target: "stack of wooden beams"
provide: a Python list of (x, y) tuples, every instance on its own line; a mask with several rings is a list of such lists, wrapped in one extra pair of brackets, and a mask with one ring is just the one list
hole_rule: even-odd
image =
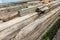
[[(29, 6), (28, 5), (30, 4), (26, 3), (24, 4), (13, 6), (2, 8), (0, 8), (0, 19), (4, 21), (7, 21), (14, 18), (15, 17), (21, 16), (20, 15), (18, 11), (20, 11), (21, 15), (23, 15), (23, 16), (27, 14), (26, 12), (28, 11), (29, 13), (32, 12), (35, 12), (31, 10), (35, 10), (37, 8), (33, 7), (35, 8), (31, 7), (34, 9), (29, 8), (25, 8)], [(25, 11), (26, 10), (25, 14), (23, 13), (21, 13)], [(36, 5), (39, 6), (41, 5)], [(40, 1), (39, 0), (39, 2), (40, 2)], [(26, 9), (23, 9), (24, 8)], [(29, 12), (29, 11), (30, 11), (30, 12)]]
[[(60, 14), (60, 6), (59, 5), (60, 5), (60, 2), (54, 3), (53, 4), (50, 4), (48, 5), (48, 4), (45, 4), (45, 5), (39, 7), (40, 6), (30, 7), (30, 8), (25, 8), (25, 9), (22, 9), (18, 11), (20, 12), (20, 16), (22, 16), (22, 17), (15, 17), (15, 16), (12, 16), (16, 14), (17, 15), (18, 13), (17, 12), (14, 14), (14, 13), (10, 13), (7, 15), (7, 13), (4, 14), (7, 15), (7, 17), (5, 16), (4, 17), (0, 17), (5, 20), (15, 17), (14, 19), (12, 19), (13, 20), (8, 21), (1, 24), (0, 24), (0, 40), (37, 40), (37, 38), (48, 28), (48, 26), (57, 18), (58, 15)], [(48, 11), (48, 12), (39, 16), (38, 14), (38, 12), (35, 12), (36, 9), (39, 8), (39, 10), (41, 9), (41, 10), (45, 9), (47, 6), (49, 9), (52, 9), (53, 8), (53, 10)], [(53, 8), (53, 5), (54, 5), (54, 8)], [(58, 5), (57, 7), (56, 5)], [(5, 19), (5, 17), (7, 18)], [(55, 5), (55, 4), (57, 4)], [(49, 7), (49, 6), (51, 6)], [(30, 13), (28, 14), (28, 13)], [(23, 14), (25, 14), (23, 15)], [(11, 17), (9, 18), (9, 17)], [(2, 14), (1, 14), (2, 15)], [(13, 14), (13, 15), (12, 14)], [(10, 15), (10, 16), (9, 16)]]
[[(10, 20), (9, 20), (19, 16), (24, 16), (24, 15), (27, 15), (27, 14), (34, 13), (37, 8), (42, 9), (44, 7), (47, 6), (47, 7), (50, 7), (50, 5), (51, 5), (51, 8), (50, 9), (54, 9), (52, 8), (53, 6), (56, 8), (57, 6), (59, 6), (59, 2), (57, 3), (57, 2), (50, 3), (49, 5), (48, 4), (45, 4), (45, 5), (40, 5), (40, 4), (34, 6), (36, 6), (28, 7), (28, 8), (24, 8), (24, 9), (22, 9), (18, 7), (23, 7), (19, 5), (19, 6), (15, 6), (15, 7), (7, 7), (7, 9), (6, 8), (2, 8), (0, 9), (0, 18), (1, 20), (6, 21)], [(55, 3), (55, 4), (54, 4)], [(52, 5), (51, 4), (52, 4)], [(56, 6), (56, 7), (55, 6)], [(39, 8), (40, 7), (40, 8)]]
[(55, 20), (55, 18), (59, 15), (60, 11), (60, 7), (57, 8), (44, 15), (40, 17), (38, 17), (37, 13), (30, 14), (23, 17), (16, 18), (10, 21), (0, 24), (0, 40), (36, 40), (41, 33), (42, 35), (42, 33), (53, 20)]
[(43, 16), (45, 17), (41, 17), (36, 20), (30, 24), (26, 26), (22, 29), (21, 29), (14, 39), (17, 40), (17, 39), (20, 40), (36, 40), (39, 36), (40, 34), (41, 36), (42, 32), (45, 32), (43, 31), (47, 29), (47, 25), (48, 27), (50, 23), (51, 24), (52, 21), (56, 19), (55, 18), (59, 15), (60, 11), (60, 8), (59, 10), (60, 7), (58, 8), (50, 12), (48, 12), (50, 13)]

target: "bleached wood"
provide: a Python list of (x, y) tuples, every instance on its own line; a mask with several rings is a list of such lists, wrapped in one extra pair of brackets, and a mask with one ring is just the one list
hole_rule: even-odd
[(0, 24), (0, 31), (1, 31), (5, 29), (10, 27), (11, 26), (16, 24), (29, 18), (32, 16), (38, 14), (36, 13), (32, 13), (34, 14), (29, 14), (25, 16), (17, 18), (14, 19), (9, 21), (2, 24)]
[(18, 12), (8, 12), (10, 13), (6, 13), (4, 14), (0, 13), (0, 19), (3, 21), (7, 21), (19, 16)]
[(57, 13), (52, 16), (43, 23), (41, 24), (43, 25), (38, 25), (36, 29), (27, 36), (24, 36), (26, 37), (21, 40), (37, 40), (37, 38), (41, 35), (42, 35), (43, 32), (48, 28), (49, 28), (49, 25), (56, 19), (60, 12), (59, 10)]
[[(12, 37), (14, 36), (18, 33), (14, 33), (17, 32), (24, 27), (38, 18), (38, 15), (34, 15), (30, 17), (29, 18), (18, 23), (6, 29), (1, 32), (0, 33), (1, 37), (0, 35), (0, 39), (9, 40), (10, 38), (14, 38)], [(13, 35), (12, 36), (12, 34), (13, 34)]]
[(35, 5), (34, 7), (29, 8), (25, 8), (20, 10), (20, 15), (22, 16), (32, 13), (34, 13), (36, 9)]
[[(18, 17), (14, 19), (4, 23), (0, 24), (0, 40), (35, 40), (40, 35), (39, 33), (43, 31), (40, 31), (44, 27), (45, 30), (45, 27), (44, 26), (46, 26), (50, 24), (50, 21), (52, 22), (53, 21), (53, 19), (55, 19), (55, 17), (57, 17), (58, 16), (58, 13), (55, 13), (60, 10), (60, 7), (58, 7), (57, 9), (55, 9), (49, 13), (39, 18), (38, 18), (38, 14), (36, 12), (35, 13), (33, 12), (31, 14), (28, 14), (29, 15), (23, 16), (23, 17)], [(54, 18), (52, 19), (52, 18)], [(47, 23), (49, 23), (47, 24)], [(16, 35), (16, 34), (18, 34)], [(25, 11), (26, 12), (26, 11)], [(52, 17), (53, 16), (53, 17)], [(38, 18), (38, 19), (37, 18)], [(36, 19), (37, 19), (37, 20)], [(51, 20), (52, 20), (52, 21)], [(31, 24), (30, 23), (31, 23)], [(16, 36), (16, 37), (15, 37)]]
[[(28, 25), (22, 29), (21, 30), (19, 33), (19, 35), (18, 33), (15, 40), (19, 39), (17, 40), (22, 40), (22, 39), (26, 37), (24, 36), (30, 35), (28, 34), (35, 30), (38, 25), (40, 25), (49, 18), (53, 15), (57, 13), (54, 12), (57, 12), (60, 8), (59, 6), (58, 8), (52, 11), (51, 11), (49, 15), (45, 15), (45, 16), (39, 19), (38, 19), (34, 22)], [(22, 34), (23, 34), (23, 35), (22, 36)]]

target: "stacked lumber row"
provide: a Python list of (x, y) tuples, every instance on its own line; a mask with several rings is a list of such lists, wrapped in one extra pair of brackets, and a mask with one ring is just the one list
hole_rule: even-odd
[[(17, 17), (21, 15), (18, 13), (18, 10), (24, 9), (23, 8), (26, 8), (28, 5), (31, 5), (27, 3), (24, 4), (21, 4), (22, 5), (10, 6), (10, 7), (0, 8), (0, 18), (1, 20), (6, 21), (10, 20), (11, 19), (15, 17)], [(27, 9), (30, 9), (30, 8), (27, 8)], [(35, 2), (34, 0), (33, 2)], [(38, 2), (36, 2), (37, 4)], [(39, 2), (40, 2), (40, 1)], [(34, 4), (35, 4), (35, 3)], [(29, 10), (28, 10), (29, 11)], [(23, 13), (22, 14), (23, 14)]]
[[(38, 15), (38, 12), (32, 11), (33, 9), (29, 9), (29, 10), (28, 12), (28, 8), (26, 12), (24, 8), (24, 11), (21, 12), (26, 13), (30, 13), (26, 15), (27, 16), (18, 17), (14, 18), (14, 19), (1, 24), (0, 25), (0, 40), (36, 40), (47, 28), (55, 19), (60, 13), (60, 6), (57, 6), (57, 7), (52, 10), (51, 10), (45, 14), (41, 16)], [(41, 8), (41, 10), (45, 9), (46, 6), (40, 6), (39, 9)], [(52, 5), (53, 5), (53, 4), (49, 4)], [(58, 1), (58, 3), (59, 3), (59, 2)], [(55, 5), (56, 4), (54, 4), (54, 5)], [(22, 8), (22, 10), (23, 10), (23, 9)], [(34, 9), (34, 10), (35, 10), (36, 9)], [(30, 12), (30, 11), (31, 11), (32, 12)]]
[[(9, 12), (6, 12), (6, 11), (5, 12), (1, 10), (1, 12), (0, 12), (0, 18), (1, 20), (6, 21), (13, 19), (14, 18), (19, 16), (23, 16), (28, 14), (33, 13), (36, 11), (37, 8), (42, 9), (42, 8), (44, 9), (45, 6), (47, 6), (50, 7), (51, 6), (51, 8), (48, 9), (53, 9), (52, 7), (53, 7), (53, 4), (55, 8), (57, 7), (56, 5), (58, 5), (59, 6), (60, 3), (56, 1), (55, 2), (51, 2), (49, 5), (48, 4), (45, 4), (45, 5), (40, 5), (40, 4), (33, 6), (32, 7), (24, 8), (24, 9), (20, 9), (19, 11), (17, 11), (19, 8), (18, 8), (19, 6), (16, 9), (15, 11), (13, 11), (15, 9), (15, 7), (12, 7), (12, 9), (11, 8), (7, 8), (6, 10), (8, 9), (10, 9), (10, 10), (8, 10)], [(57, 4), (56, 4), (57, 3)], [(52, 6), (51, 6), (52, 5)], [(56, 7), (55, 7), (56, 6)], [(40, 7), (40, 8), (39, 7)], [(13, 10), (12, 10), (13, 9)], [(10, 11), (11, 11), (11, 12)], [(2, 13), (1, 13), (2, 12)]]
[[(0, 9), (0, 19), (2, 19), (2, 20), (0, 20), (0, 23), (3, 23), (3, 20), (4, 22), (10, 20), (16, 17), (21, 16), (28, 14), (28, 12), (29, 12), (30, 15), (30, 12), (33, 13), (36, 10), (33, 7), (31, 9), (30, 6), (28, 6), (29, 8), (27, 8), (26, 10), (23, 9), (21, 10), (19, 9), (19, 7), (23, 7), (21, 5), (19, 5), (18, 6), (16, 5), (16, 6), (10, 6), (10, 7), (7, 7), (7, 9), (6, 8), (2, 8)], [(38, 4), (38, 3), (40, 3), (40, 1), (33, 1), (34, 3), (33, 5), (35, 4), (38, 4), (38, 5), (35, 5), (37, 8), (38, 6), (43, 6), (41, 4)], [(12, 12), (12, 11), (17, 11), (19, 9), (21, 13), (21, 14), (18, 14), (18, 12)], [(17, 3), (8, 3), (9, 5), (11, 5), (11, 4), (19, 4), (20, 2)], [(32, 2), (28, 2), (29, 5), (32, 4)], [(55, 2), (51, 2), (51, 3), (55, 3)], [(1, 6), (2, 4), (0, 4)], [(4, 12), (4, 10), (6, 11)], [(24, 13), (24, 11), (26, 12)], [(13, 9), (13, 10), (10, 10)], [(15, 9), (15, 8), (17, 8)], [(7, 4), (6, 4), (7, 5)], [(24, 6), (23, 6), (24, 7)], [(29, 10), (29, 11), (28, 10)], [(32, 11), (31, 10), (32, 10)], [(34, 11), (33, 11), (34, 10)], [(28, 12), (27, 12), (28, 11)], [(1, 13), (2, 12), (2, 13)]]
[[(18, 17), (18, 16), (24, 16), (24, 15), (27, 15), (29, 11), (29, 15), (30, 13), (34, 13), (35, 11), (34, 11), (36, 9), (36, 7), (31, 7), (31, 8), (24, 8), (24, 9), (20, 9), (18, 8), (18, 9), (16, 8), (16, 10), (15, 11), (11, 11), (11, 12), (6, 12), (7, 11), (0, 13), (0, 18), (2, 20), (8, 21), (8, 20), (12, 19), (13, 17), (15, 17), (15, 16)], [(15, 8), (13, 10), (15, 9)], [(18, 9), (19, 9), (19, 10)], [(18, 11), (17, 11), (18, 10)]]
[[(41, 4), (42, 6), (42, 2), (40, 1), (32, 1), (34, 2), (29, 2), (20, 4), (18, 5), (12, 6), (1, 8), (0, 9), (1, 13), (2, 11), (6, 11), (6, 9), (8, 13), (9, 11), (7, 10), (10, 10), (11, 12), (12, 9), (17, 10), (14, 8), (18, 8), (16, 9), (21, 8), (19, 9), (25, 8), (31, 5), (32, 3), (33, 5), (36, 4), (34, 5)], [(58, 2), (56, 1), (52, 2), (54, 3)], [(12, 4), (12, 3), (11, 2), (11, 4)], [(1, 3), (1, 5), (2, 5), (2, 4)]]
[[(7, 40), (10, 39), (16, 35), (18, 31), (23, 28), (25, 26), (29, 24), (38, 18), (38, 17), (37, 13), (30, 14), (22, 17), (18, 17), (14, 19), (4, 23), (3, 24), (0, 24), (0, 31), (1, 33), (0, 34), (4, 34), (4, 36), (3, 35), (0, 36), (0, 40)], [(5, 37), (7, 37), (8, 36), (9, 38), (5, 39)], [(15, 33), (16, 30), (17, 32)], [(15, 33), (15, 35), (13, 35)], [(6, 33), (7, 33), (7, 34)], [(6, 34), (6, 35), (5, 34)], [(8, 35), (9, 35), (9, 36)]]
[[(55, 2), (53, 5), (52, 3), (48, 5), (47, 4), (43, 5), (38, 5), (40, 4), (27, 8), (21, 9), (20, 12), (20, 16), (22, 16), (32, 13), (36, 12), (37, 7), (38, 9), (43, 11), (46, 10), (47, 12), (49, 10), (50, 12), (52, 8), (52, 10), (55, 8), (59, 6), (60, 6), (60, 2)], [(47, 6), (48, 8), (48, 10), (47, 11), (46, 9)], [(54, 7), (54, 8), (53, 9), (53, 7)], [(40, 11), (40, 12), (41, 12), (42, 11)]]
[(28, 1), (25, 0), (25, 1), (14, 2), (4, 3), (0, 3), (0, 8), (2, 8), (12, 6), (23, 4), (27, 3)]
[[(32, 4), (34, 5), (35, 4), (36, 5), (34, 2), (35, 2), (34, 0), (33, 2), (33, 3), (23, 3), (18, 5), (12, 6), (1, 8), (0, 7), (0, 12), (6, 12), (17, 11), (23, 8), (26, 8)], [(41, 1), (36, 1), (36, 2), (38, 5), (39, 3), (37, 3)]]
[(35, 2), (33, 4), (36, 3), (34, 4), (40, 3), (40, 0), (35, 1), (37, 0), (32, 1), (34, 0), (26, 0), (22, 1), (24, 0), (18, 2), (14, 2), (4, 3), (0, 3), (0, 8), (8, 7), (17, 5), (26, 4), (27, 3), (32, 4), (30, 2)]
[[(44, 17), (41, 18), (41, 17), (34, 21), (35, 21), (28, 25), (23, 28), (19, 31), (19, 33), (15, 36), (14, 40), (36, 40), (39, 37), (39, 35), (41, 35), (43, 31), (44, 32), (44, 30), (46, 30), (48, 25), (49, 26), (49, 24), (51, 24), (51, 22), (54, 20), (54, 21), (57, 16), (59, 15), (60, 12), (60, 7), (50, 12), (49, 12), (49, 14), (46, 15), (44, 15)], [(51, 14), (50, 14), (51, 13)]]
[(48, 12), (58, 7), (59, 5), (60, 7), (60, 2), (52, 2), (50, 3), (49, 3), (43, 6), (46, 6), (44, 7), (37, 7), (37, 8), (36, 12), (43, 13), (43, 14)]
[(54, 10), (50, 11), (46, 14), (45, 14), (42, 16), (37, 16), (39, 15), (35, 12), (36, 13), (32, 13), (22, 17), (18, 17), (14, 19), (4, 23), (0, 24), (0, 40), (36, 40), (44, 31), (45, 30), (47, 29), (47, 25), (48, 27), (50, 23), (51, 24), (54, 19), (55, 21), (55, 19), (60, 13), (60, 7), (55, 8)]
[(7, 13), (12, 11), (16, 11), (22, 9), (22, 8), (26, 8), (27, 5), (26, 4), (22, 4), (22, 5), (11, 6), (2, 8), (0, 8), (0, 11), (1, 13), (6, 12), (4, 13), (8, 12)]

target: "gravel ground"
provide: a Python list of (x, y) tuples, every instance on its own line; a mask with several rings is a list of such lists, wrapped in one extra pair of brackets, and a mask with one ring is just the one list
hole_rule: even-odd
[(60, 28), (57, 33), (53, 39), (54, 40), (60, 40)]

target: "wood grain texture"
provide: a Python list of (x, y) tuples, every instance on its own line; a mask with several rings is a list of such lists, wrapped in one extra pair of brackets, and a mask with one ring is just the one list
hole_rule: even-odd
[[(37, 16), (39, 15), (34, 15), (32, 16), (27, 19), (17, 23), (18, 24), (16, 24), (12, 26), (11, 24), (11, 27), (7, 28), (4, 30), (0, 32), (0, 36), (1, 34), (0, 39), (7, 40), (11, 38), (12, 38), (12, 34), (15, 36), (17, 34), (15, 32), (19, 31), (21, 29), (25, 26), (32, 22), (39, 17)], [(15, 34), (13, 34), (13, 33), (14, 33)]]
[[(28, 25), (22, 29), (21, 30), (18, 35), (18, 33), (15, 40), (19, 39), (18, 40), (21, 40), (24, 39), (26, 36), (29, 36), (29, 34), (32, 34), (33, 31), (37, 28), (38, 25), (42, 25), (43, 22), (50, 18), (52, 15), (57, 14), (55, 12), (57, 12), (59, 10), (58, 8), (57, 9), (50, 12), (51, 14), (49, 14), (49, 16), (46, 16), (40, 19), (38, 19), (34, 22)], [(59, 7), (60, 8), (60, 7)], [(31, 35), (30, 36), (31, 36)]]
[[(6, 16), (7, 13), (5, 13), (5, 16), (1, 17), (2, 20), (6, 20), (6, 19), (11, 21), (8, 21), (1, 24), (0, 24), (0, 40), (36, 40), (48, 27), (52, 23), (53, 20), (55, 20), (55, 19), (58, 15), (60, 15), (60, 3), (55, 2), (52, 4), (52, 3), (48, 5), (47, 3), (46, 6), (45, 5), (44, 6), (43, 5), (41, 6), (41, 5), (35, 5), (35, 7), (33, 6), (33, 7), (25, 8), (20, 10), (20, 12), (22, 16), (24, 14), (24, 16), (21, 17), (15, 17), (17, 15), (19, 14), (17, 12), (14, 12), (14, 13), (10, 13)], [(53, 8), (52, 6), (54, 5), (54, 7), (56, 7), (56, 8), (54, 8), (53, 10), (51, 10), (47, 13), (41, 16), (38, 16), (38, 13), (36, 12), (35, 11), (37, 7), (40, 7), (41, 9), (44, 9), (47, 6), (47, 7), (49, 7), (49, 5), (50, 5), (51, 8)], [(12, 17), (15, 19), (10, 20)], [(10, 8), (7, 8), (10, 9)], [(15, 15), (15, 16), (12, 15)], [(57, 6), (59, 6), (57, 7)], [(1, 15), (2, 16), (2, 14)], [(55, 4), (54, 4), (55, 3)], [(19, 8), (18, 8), (19, 9)], [(4, 14), (3, 14), (4, 15)], [(15, 17), (15, 18), (14, 18)]]

